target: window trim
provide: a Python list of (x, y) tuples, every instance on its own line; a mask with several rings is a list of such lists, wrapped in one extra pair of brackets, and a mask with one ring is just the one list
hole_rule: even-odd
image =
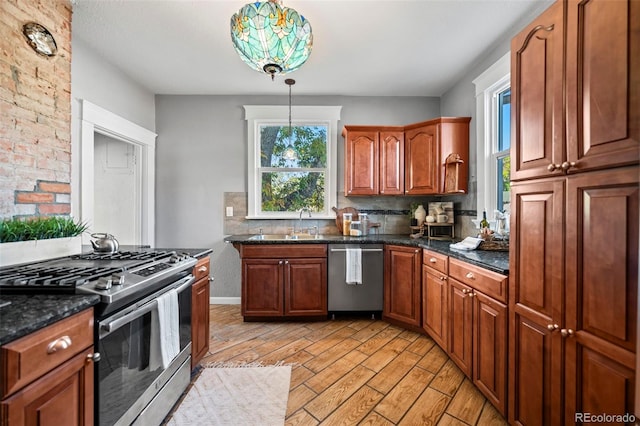
[(497, 141), (494, 137), (497, 133), (497, 95), (511, 86), (510, 77), (510, 51), (503, 56), (499, 59), (473, 81), (476, 88), (476, 133), (477, 137), (476, 146), (477, 188), (477, 210), (478, 220), (482, 217), (481, 211), (487, 211), (488, 217), (491, 217), (497, 203), (497, 164), (496, 160), (497, 150)]
[[(248, 206), (246, 219), (297, 219), (299, 214), (292, 212), (261, 212), (259, 208), (261, 195), (260, 173), (257, 172), (260, 167), (259, 151), (259, 124), (281, 124), (289, 121), (289, 106), (273, 105), (243, 105), (247, 122), (247, 184)], [(325, 176), (325, 211), (312, 213), (312, 217), (318, 219), (334, 219), (335, 214), (330, 207), (337, 205), (337, 149), (338, 123), (342, 106), (291, 106), (292, 125), (321, 124), (327, 126), (327, 172)]]

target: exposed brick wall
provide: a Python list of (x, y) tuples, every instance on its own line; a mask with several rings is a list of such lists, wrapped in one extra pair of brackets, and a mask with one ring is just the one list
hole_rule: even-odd
[(70, 211), (69, 195), (71, 190), (70, 184), (65, 184), (57, 182), (38, 181), (34, 191), (25, 191), (15, 190), (15, 204), (26, 204), (35, 207), (33, 214), (21, 216), (35, 216), (64, 215), (69, 215)]
[[(71, 118), (71, 6), (69, 0), (0, 0), (0, 218), (50, 214), (70, 214), (69, 186), (71, 174), (71, 140), (70, 136)], [(52, 57), (41, 56), (31, 49), (22, 33), (22, 26), (29, 21), (37, 22), (46, 27), (54, 36), (58, 49), (57, 55)]]

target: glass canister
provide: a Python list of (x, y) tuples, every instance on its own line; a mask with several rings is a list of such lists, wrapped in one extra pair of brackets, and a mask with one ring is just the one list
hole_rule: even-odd
[(369, 221), (368, 214), (366, 213), (360, 213), (359, 216), (361, 222), (361, 226), (362, 236), (366, 236), (368, 235), (369, 225)]
[(352, 221), (352, 216), (354, 216), (350, 213), (343, 213), (343, 222), (342, 220), (343, 234), (345, 236), (349, 236), (350, 234), (350, 228)]
[(353, 236), (362, 236), (362, 232), (361, 221), (352, 221), (350, 224), (350, 235)]

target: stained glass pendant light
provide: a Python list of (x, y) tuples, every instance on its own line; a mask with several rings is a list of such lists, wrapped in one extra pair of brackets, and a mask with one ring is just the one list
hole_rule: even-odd
[(285, 74), (297, 69), (306, 62), (311, 52), (312, 44), (312, 32), (310, 23), (294, 9), (283, 6), (281, 0), (268, 0), (270, 1), (256, 2), (247, 4), (231, 17), (231, 37), (235, 48), (243, 61), (256, 70), (271, 75), (272, 80), (276, 74)]

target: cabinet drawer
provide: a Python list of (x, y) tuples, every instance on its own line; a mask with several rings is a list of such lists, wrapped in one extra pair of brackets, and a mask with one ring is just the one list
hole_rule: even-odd
[(93, 346), (93, 326), (94, 322), (93, 309), (86, 310), (57, 322), (24, 337), (6, 344), (0, 350), (0, 363), (2, 370), (2, 379), (0, 383), (0, 393), (2, 398), (14, 392), (88, 348)]
[(449, 261), (449, 276), (457, 280), (470, 286), (486, 295), (491, 296), (504, 303), (507, 303), (507, 291), (508, 277), (456, 259), (452, 258)]
[(327, 256), (327, 244), (299, 244), (284, 244), (248, 245), (241, 245), (241, 258), (300, 258), (323, 257)]
[(202, 278), (208, 277), (209, 273), (210, 265), (210, 257), (206, 255), (206, 257), (199, 259), (193, 270), (193, 274), (196, 282)]
[(448, 256), (425, 249), (423, 251), (423, 264), (443, 273), (448, 275)]

